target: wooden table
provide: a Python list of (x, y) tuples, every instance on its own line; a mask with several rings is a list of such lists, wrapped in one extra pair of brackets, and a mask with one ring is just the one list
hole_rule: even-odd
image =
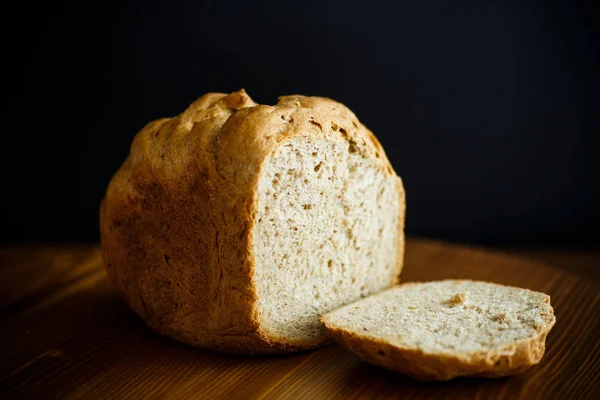
[(548, 338), (546, 355), (540, 364), (519, 376), (497, 380), (463, 379), (439, 383), (419, 382), (366, 363), (334, 345), (315, 351), (286, 356), (247, 357), (226, 355), (197, 350), (159, 336), (145, 326), (124, 304), (106, 279), (98, 247), (86, 245), (0, 248), (0, 307), (1, 323), (0, 346), (0, 399), (17, 398), (168, 398), (243, 399), (414, 398), (487, 398), (600, 399), (600, 254), (590, 253), (576, 254), (518, 250), (514, 255), (423, 240), (410, 240), (407, 246), (406, 265), (403, 275), (404, 281), (462, 277), (489, 280), (544, 291), (551, 295), (558, 321)]

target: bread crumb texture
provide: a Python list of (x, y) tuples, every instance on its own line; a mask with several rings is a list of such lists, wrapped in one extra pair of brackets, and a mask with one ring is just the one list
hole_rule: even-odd
[(255, 275), (263, 329), (271, 334), (293, 340), (305, 341), (308, 336), (317, 339), (325, 333), (317, 316), (388, 287), (397, 277), (397, 245), (400, 234), (398, 224), (401, 204), (399, 200), (396, 182), (385, 170), (380, 168), (378, 159), (371, 157), (360, 147), (351, 153), (349, 142), (340, 137), (334, 140), (321, 137), (289, 141), (272, 156), (259, 181), (259, 195), (254, 247), (256, 258)]

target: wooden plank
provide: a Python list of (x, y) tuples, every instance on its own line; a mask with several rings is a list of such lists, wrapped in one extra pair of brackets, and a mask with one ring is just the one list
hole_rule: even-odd
[(72, 284), (29, 309), (2, 322), (3, 328), (0, 334), (0, 376), (8, 377), (16, 371), (36, 358), (51, 353), (58, 346), (89, 329), (94, 329), (98, 326), (107, 324), (124, 314), (127, 308), (110, 286), (103, 271), (99, 270), (95, 273)]
[(514, 249), (510, 253), (553, 267), (557, 267), (575, 274), (585, 279), (591, 279), (600, 284), (600, 252), (596, 251), (580, 252), (567, 252), (563, 250), (559, 251), (544, 249)]
[(0, 250), (0, 258), (2, 262), (0, 266), (0, 317), (5, 318), (9, 315), (20, 312), (29, 307), (39, 303), (49, 296), (88, 274), (102, 268), (100, 249), (96, 247), (84, 246), (72, 247), (57, 247), (41, 248), (38, 252), (28, 247), (16, 247)]
[[(557, 324), (549, 336), (547, 352), (540, 365), (518, 376), (499, 380), (463, 379), (437, 383), (420, 382), (363, 362), (335, 345), (314, 351), (284, 356), (249, 357), (228, 355), (197, 350), (162, 337), (147, 328), (122, 302), (101, 269), (100, 254), (97, 248), (78, 249), (71, 257), (60, 253), (29, 251), (37, 264), (13, 273), (22, 277), (40, 270), (41, 282), (23, 282), (24, 294), (13, 289), (12, 301), (5, 301), (0, 338), (0, 398), (123, 398), (300, 399), (341, 398), (346, 399), (401, 398), (447, 399), (474, 398), (600, 398), (600, 287), (592, 281), (525, 258), (420, 240), (408, 242), (404, 280), (423, 280), (449, 278), (485, 279), (544, 291), (550, 294), (557, 314)], [(11, 258), (12, 265), (28, 265), (26, 256), (15, 254)], [(0, 274), (11, 274), (0, 266)]]

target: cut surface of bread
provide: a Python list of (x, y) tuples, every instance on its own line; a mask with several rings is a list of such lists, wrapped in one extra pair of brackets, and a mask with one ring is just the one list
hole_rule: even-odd
[(385, 170), (380, 168), (377, 158), (366, 157), (362, 152), (341, 138), (300, 138), (289, 141), (274, 153), (264, 170), (258, 185), (258, 210), (254, 234), (255, 278), (262, 331), (291, 343), (322, 340), (324, 330), (318, 319), (320, 315), (355, 300), (388, 287), (397, 277), (399, 228), (398, 219), (401, 209), (397, 183)]
[(419, 379), (432, 380), (444, 380), (459, 376), (499, 377), (518, 373), (539, 362), (544, 353), (546, 335), (555, 323), (555, 318), (549, 295), (524, 289), (477, 281), (459, 280), (445, 280), (422, 283), (409, 283), (398, 286), (341, 308), (323, 316), (321, 322), (340, 344), (368, 361)]
[(330, 99), (297, 95), (281, 97), (275, 106), (256, 104), (243, 90), (229, 94), (211, 93), (202, 96), (178, 116), (151, 122), (135, 136), (128, 158), (112, 178), (99, 211), (103, 255), (108, 275), (132, 310), (159, 333), (200, 348), (237, 353), (265, 353), (297, 351), (314, 348), (332, 340), (317, 319), (320, 315), (397, 283), (403, 262), (405, 200), (403, 187), (375, 136), (343, 105)]

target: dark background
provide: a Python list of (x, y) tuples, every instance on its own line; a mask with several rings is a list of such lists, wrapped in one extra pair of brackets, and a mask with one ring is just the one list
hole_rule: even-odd
[(296, 93), (331, 97), (348, 105), (379, 138), (407, 189), (408, 233), (465, 242), (491, 244), (594, 246), (600, 240), (599, 145), (600, 80), (597, 15), (590, 5), (578, 1), (513, 2), (497, 0), (489, 2), (399, 1), (297, 1), (83, 2), (39, 4), (25, 2), (17, 9), (3, 12), (4, 67), (11, 69), (5, 76), (4, 139), (3, 242), (98, 241), (97, 208), (111, 176), (125, 158), (134, 134), (151, 119), (179, 114), (198, 96), (210, 91), (229, 92), (244, 87), (256, 101), (273, 104), (279, 95)]

